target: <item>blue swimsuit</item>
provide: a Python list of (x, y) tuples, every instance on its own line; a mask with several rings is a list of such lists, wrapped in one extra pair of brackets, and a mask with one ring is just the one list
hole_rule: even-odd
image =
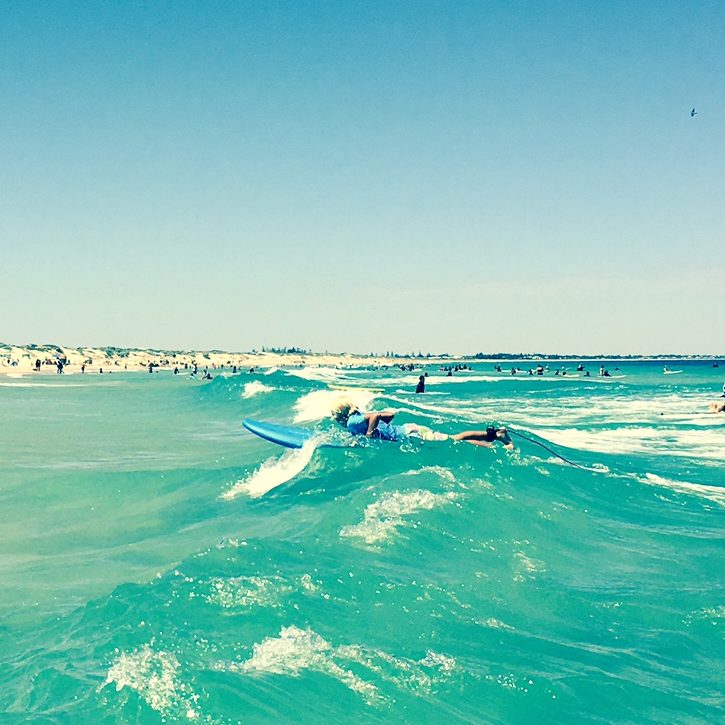
[[(405, 434), (402, 428), (380, 420), (377, 426), (373, 433), (373, 437), (391, 441), (398, 441), (402, 439)], [(368, 423), (364, 416), (360, 413), (355, 413), (348, 418), (347, 425), (348, 431), (354, 435), (367, 435)]]

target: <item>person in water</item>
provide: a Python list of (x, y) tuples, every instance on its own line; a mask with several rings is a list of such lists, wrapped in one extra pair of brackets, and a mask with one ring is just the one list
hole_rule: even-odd
[(424, 393), (425, 391), (425, 376), (420, 374), (415, 393)]
[(512, 451), (515, 447), (505, 427), (489, 426), (485, 431), (471, 430), (449, 435), (415, 423), (396, 425), (391, 424), (395, 415), (393, 411), (374, 412), (362, 412), (351, 399), (341, 398), (332, 408), (332, 417), (352, 434), (392, 441), (399, 441), (406, 437), (415, 437), (427, 441), (442, 441), (451, 440), (455, 442), (462, 441), (484, 447), (492, 447), (497, 440), (507, 449)]

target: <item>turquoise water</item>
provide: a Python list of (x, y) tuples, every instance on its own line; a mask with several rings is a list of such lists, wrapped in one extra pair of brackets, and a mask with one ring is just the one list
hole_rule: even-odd
[[(725, 371), (709, 362), (672, 361), (683, 373), (663, 376), (661, 363), (622, 362), (611, 378), (562, 376), (505, 375), (482, 361), (448, 379), (431, 366), (426, 395), (412, 394), (419, 372), (298, 369), (197, 381), (168, 373), (0, 378), (0, 575), (0, 721), (4, 723), (311, 722), (717, 722), (725, 718), (725, 415), (706, 413), (721, 392)], [(354, 447), (284, 451), (241, 430), (240, 420), (249, 417), (316, 427), (324, 438), (338, 433), (325, 414), (345, 386), (362, 406), (397, 408), (401, 422), (414, 420), (448, 432), (502, 422), (578, 464), (575, 468), (533, 442), (516, 437), (517, 451), (480, 449), (466, 444), (362, 442)]]

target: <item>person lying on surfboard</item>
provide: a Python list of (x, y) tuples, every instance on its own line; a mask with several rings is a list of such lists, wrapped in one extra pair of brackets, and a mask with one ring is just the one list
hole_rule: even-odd
[(515, 447), (505, 427), (489, 426), (485, 431), (471, 430), (449, 435), (415, 423), (408, 423), (401, 425), (392, 425), (395, 413), (391, 411), (373, 412), (362, 412), (349, 398), (340, 398), (334, 405), (331, 412), (333, 418), (353, 435), (359, 435), (391, 441), (399, 441), (406, 437), (416, 437), (426, 441), (464, 441), (478, 446), (491, 447), (497, 441), (502, 443), (506, 449), (511, 450)]

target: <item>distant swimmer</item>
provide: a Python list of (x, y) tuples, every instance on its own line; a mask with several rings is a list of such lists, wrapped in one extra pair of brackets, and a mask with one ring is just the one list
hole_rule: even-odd
[(415, 393), (424, 393), (425, 391), (425, 376), (420, 374)]
[(690, 111), (690, 116), (693, 117), (698, 114), (695, 108), (692, 108), (691, 113)]
[(401, 425), (393, 425), (392, 421), (395, 415), (394, 411), (370, 412), (363, 412), (349, 398), (340, 398), (331, 409), (332, 417), (352, 434), (390, 441), (400, 441), (407, 437), (412, 437), (427, 441), (464, 441), (478, 446), (492, 447), (497, 440), (507, 449), (511, 451), (515, 447), (505, 427), (490, 426), (484, 431), (466, 431), (451, 435), (443, 433), (415, 423), (409, 423)]

